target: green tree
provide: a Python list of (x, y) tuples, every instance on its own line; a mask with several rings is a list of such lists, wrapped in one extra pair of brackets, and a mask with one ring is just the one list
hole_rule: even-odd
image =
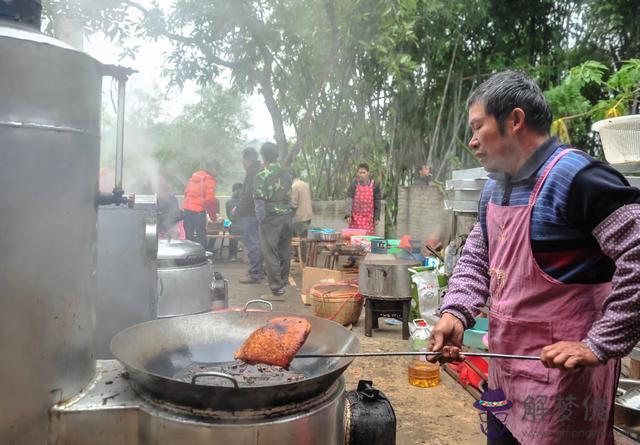
[(171, 122), (162, 124), (161, 139), (155, 147), (154, 158), (160, 163), (160, 171), (164, 173), (173, 186), (181, 191), (190, 175), (196, 170), (201, 162), (207, 160), (217, 160), (220, 166), (217, 176), (220, 190), (230, 192), (233, 182), (242, 181), (243, 173), (240, 160), (240, 155), (248, 128), (246, 109), (242, 95), (236, 91), (223, 88), (215, 83), (200, 89), (200, 99), (196, 104), (187, 106), (179, 116)]
[[(367, 161), (373, 166), (375, 177), (383, 183), (390, 223), (395, 218), (395, 198), (399, 185), (411, 183), (418, 163), (429, 162), (437, 179), (444, 180), (451, 169), (478, 165), (466, 145), (468, 138), (466, 100), (471, 90), (493, 73), (509, 68), (523, 70), (534, 76), (545, 89), (557, 115), (567, 127), (573, 141), (593, 151), (596, 146), (588, 132), (589, 122), (569, 116), (593, 111), (594, 104), (607, 102), (607, 108), (637, 110), (633, 68), (623, 68), (623, 62), (638, 54), (637, 1), (569, 0), (500, 1), (496, 0), (292, 0), (176, 0), (171, 7), (108, 0), (105, 7), (91, 10), (91, 25), (120, 38), (129, 34), (151, 38), (169, 38), (174, 44), (166, 72), (178, 84), (190, 79), (208, 85), (224, 72), (230, 73), (234, 86), (245, 93), (259, 91), (272, 117), (275, 138), (284, 154), (310, 180), (317, 198), (342, 198), (358, 162)], [(570, 69), (591, 59), (595, 63), (583, 66), (583, 74), (598, 72), (598, 64), (612, 68), (596, 80), (576, 83), (581, 77)], [(284, 129), (293, 128), (294, 136), (287, 141)]]
[(598, 157), (602, 157), (601, 147), (591, 136), (589, 131), (593, 122), (606, 118), (638, 113), (640, 93), (640, 59), (631, 59), (622, 63), (619, 69), (614, 67), (610, 68), (603, 64), (595, 61), (587, 61), (571, 69), (558, 85), (549, 89), (545, 94), (552, 108), (555, 119), (552, 126), (552, 132), (560, 137), (564, 142), (571, 142)]

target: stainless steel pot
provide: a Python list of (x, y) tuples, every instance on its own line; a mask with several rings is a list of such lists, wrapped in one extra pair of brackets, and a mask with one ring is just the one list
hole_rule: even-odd
[[(636, 434), (640, 434), (640, 410), (626, 405), (624, 401), (621, 397), (617, 397), (615, 404), (614, 424), (619, 427)], [(640, 380), (625, 379), (620, 378), (618, 387), (624, 391), (628, 391), (634, 388), (640, 388)]]
[(380, 254), (370, 253), (364, 258), (359, 267), (359, 292), (365, 296), (378, 297), (389, 297), (398, 298), (411, 296), (411, 290), (408, 269), (414, 267), (421, 265), (421, 261), (417, 260), (412, 260), (398, 259), (390, 254)]
[(227, 300), (217, 301), (214, 309), (212, 301), (212, 294), (215, 287), (213, 264), (207, 257), (205, 249), (198, 243), (182, 240), (160, 240), (158, 247), (158, 278), (159, 286), (158, 309), (158, 317), (165, 317), (198, 313), (227, 307)]

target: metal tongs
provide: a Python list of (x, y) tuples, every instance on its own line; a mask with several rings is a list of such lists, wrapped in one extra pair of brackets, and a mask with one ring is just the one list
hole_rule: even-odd
[[(441, 355), (441, 352), (406, 351), (408, 352), (371, 352), (349, 353), (323, 353), (297, 354), (294, 358), (340, 358), (363, 357), (399, 356), (437, 356)], [(529, 355), (520, 355), (504, 354), (484, 352), (462, 352), (458, 355), (462, 358), (469, 356), (485, 357), (489, 358), (504, 359), (538, 360), (541, 358), (539, 356)]]

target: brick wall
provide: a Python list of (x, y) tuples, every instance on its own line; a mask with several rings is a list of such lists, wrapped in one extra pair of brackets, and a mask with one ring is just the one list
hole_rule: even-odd
[[(453, 220), (451, 212), (444, 209), (444, 196), (438, 187), (418, 184), (410, 187), (400, 187), (398, 191), (398, 211), (395, 230), (386, 236), (397, 238), (407, 234), (416, 239), (424, 240), (430, 236), (435, 236), (444, 243), (450, 238)], [(339, 229), (347, 227), (344, 216), (346, 201), (342, 200), (334, 200), (330, 201), (313, 201), (314, 218), (311, 225), (317, 227)], [(457, 217), (455, 234), (469, 233), (476, 220), (476, 216), (471, 214)], [(377, 234), (383, 234), (385, 215), (385, 201), (382, 202), (381, 220), (376, 229)], [(224, 204), (229, 196), (218, 196), (221, 208), (221, 216), (225, 219)]]
[(409, 201), (409, 188), (400, 186), (398, 190), (398, 207), (396, 219), (396, 224), (394, 228), (393, 236), (396, 238), (409, 233), (410, 210)]
[(424, 240), (432, 238), (440, 240), (443, 244), (447, 242), (450, 236), (452, 220), (451, 212), (444, 209), (444, 195), (437, 186), (431, 185), (416, 184), (409, 187), (400, 187), (398, 191), (398, 211), (395, 236), (400, 237), (407, 234), (416, 239)]
[[(314, 215), (312, 222), (312, 227), (316, 227), (338, 229), (342, 229), (347, 227), (347, 223), (344, 219), (346, 204), (346, 200), (333, 200), (329, 201), (313, 201), (312, 204)], [(385, 201), (381, 202), (381, 220), (376, 227), (376, 233), (382, 235), (385, 223)], [(227, 218), (225, 208), (225, 204), (229, 197), (224, 195), (219, 195), (218, 198), (220, 205), (218, 215), (223, 218)], [(181, 194), (178, 198), (180, 205), (182, 205), (182, 198)]]
[[(347, 228), (347, 224), (344, 218), (345, 214), (346, 204), (346, 200), (332, 200), (328, 201), (313, 201), (312, 205), (313, 207), (314, 217), (312, 221), (312, 226), (315, 227), (339, 229)], [(383, 235), (385, 220), (385, 202), (382, 200), (381, 207), (381, 219), (376, 228), (376, 234)]]

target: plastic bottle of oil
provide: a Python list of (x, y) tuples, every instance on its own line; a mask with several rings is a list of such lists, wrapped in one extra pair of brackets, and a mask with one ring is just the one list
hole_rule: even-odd
[[(439, 385), (440, 381), (440, 364), (428, 362), (425, 356), (413, 356), (408, 366), (408, 380), (411, 385), (424, 388), (434, 387)], [(427, 351), (427, 345), (430, 334), (430, 328), (426, 321), (421, 319), (417, 319), (413, 321), (414, 329), (409, 340), (411, 351)]]
[(413, 358), (408, 367), (408, 380), (411, 385), (424, 388), (434, 387), (440, 385), (440, 364), (427, 362), (423, 356), (419, 358)]

